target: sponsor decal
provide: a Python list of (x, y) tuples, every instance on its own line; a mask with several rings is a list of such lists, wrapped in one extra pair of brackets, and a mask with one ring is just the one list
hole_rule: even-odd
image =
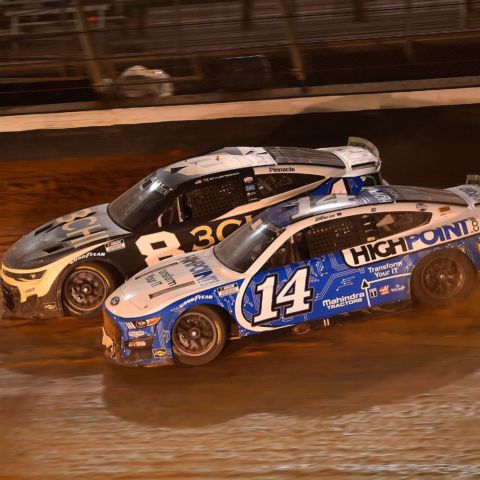
[(82, 255), (78, 257), (71, 261), (70, 260), (70, 264), (73, 264), (81, 260), (85, 260), (89, 258), (101, 257), (105, 257), (107, 253), (103, 252), (89, 252), (87, 253)]
[(451, 207), (449, 206), (441, 206), (443, 207), (439, 207), (438, 210), (441, 215), (443, 215), (451, 211)]
[(175, 286), (177, 283), (175, 279), (173, 277), (167, 270), (163, 269), (161, 270), (159, 270), (158, 273), (162, 278), (168, 285), (169, 286)]
[(193, 297), (182, 302), (177, 308), (177, 309), (181, 309), (190, 304), (194, 302), (197, 302), (203, 300), (213, 300), (213, 295), (210, 295), (198, 294)]
[(95, 241), (99, 241), (108, 238), (108, 234), (98, 222), (98, 218), (91, 214), (95, 213), (90, 209), (86, 209), (57, 218), (57, 222), (62, 225), (62, 229), (67, 232), (67, 237), (73, 237), (70, 242), (75, 249), (77, 249), (84, 245)]
[(293, 167), (269, 167), (269, 173), (290, 173), (295, 172), (296, 169)]
[(330, 299), (323, 300), (321, 304), (329, 310), (332, 310), (345, 307), (351, 305), (359, 304), (364, 302), (365, 296), (365, 292), (355, 293), (349, 295), (345, 295)]
[(57, 309), (57, 304), (54, 302), (50, 302), (48, 303), (44, 303), (43, 306), (44, 310), (47, 311), (56, 311)]
[(480, 202), (480, 190), (477, 188), (469, 186), (460, 186), (457, 188), (470, 197), (476, 202)]
[(153, 349), (153, 357), (156, 358), (163, 358), (167, 356), (167, 353), (165, 349)]
[[(200, 182), (207, 183), (214, 181), (223, 179), (239, 175), (239, 171), (234, 171), (236, 172), (227, 173), (219, 175), (212, 176), (201, 179), (200, 178)], [(217, 160), (219, 160), (219, 158), (217, 155)]]
[(254, 184), (253, 186), (252, 184), (250, 185), (246, 185), (245, 188), (247, 192), (255, 191), (256, 188)]
[(342, 215), (341, 214), (340, 212), (336, 212), (338, 213), (334, 213), (325, 215), (321, 215), (315, 218), (315, 222), (317, 222), (334, 219), (335, 218)]
[(416, 209), (419, 211), (423, 212), (427, 210), (428, 208), (428, 206), (424, 203), (417, 203), (416, 205)]
[(147, 332), (139, 330), (134, 330), (136, 331), (130, 331), (128, 332), (128, 336), (131, 338), (139, 338), (145, 336), (149, 335), (148, 334)]
[[(176, 285), (177, 283), (173, 276), (165, 269), (161, 269), (156, 272), (152, 272), (144, 277), (147, 282), (151, 287), (155, 287), (161, 285), (166, 284), (171, 287)], [(160, 278), (157, 278), (156, 274), (157, 272)]]
[(383, 295), (388, 295), (390, 292), (390, 286), (388, 285), (384, 285), (378, 289), (380, 294), (380, 295), (385, 296)]
[(402, 264), (402, 260), (395, 262), (390, 262), (380, 266), (367, 267), (369, 273), (374, 275), (377, 278), (388, 277), (388, 276), (397, 274), (399, 269)]
[(111, 299), (110, 304), (113, 306), (115, 306), (119, 304), (120, 303), (120, 299), (119, 296), (115, 296)]
[(344, 256), (346, 263), (351, 266), (363, 265), (381, 260), (382, 259), (410, 252), (415, 250), (419, 250), (462, 238), (477, 232), (480, 228), (477, 220), (473, 218), (469, 218), (419, 233), (388, 240), (383, 240), (343, 250), (342, 252)]
[(206, 262), (196, 255), (191, 255), (180, 261), (187, 267), (187, 268), (193, 276), (198, 283), (202, 284), (206, 284), (214, 282), (218, 280), (217, 276), (213, 273), (210, 267)]
[(218, 288), (217, 291), (219, 297), (223, 297), (237, 293), (238, 293), (239, 290), (237, 282), (232, 284), (226, 285)]
[(120, 239), (118, 240), (114, 240), (105, 244), (105, 249), (107, 253), (111, 253), (116, 251), (121, 250), (126, 248), (124, 239)]
[(378, 296), (378, 292), (376, 288), (373, 288), (369, 290), (369, 294), (370, 298), (376, 298)]
[(390, 291), (392, 292), (390, 293), (398, 293), (404, 291), (406, 288), (406, 286), (402, 284), (396, 284), (395, 286), (391, 287)]

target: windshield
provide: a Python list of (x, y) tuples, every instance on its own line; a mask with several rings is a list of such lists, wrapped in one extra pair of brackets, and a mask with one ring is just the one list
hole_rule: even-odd
[(108, 212), (113, 221), (124, 229), (131, 231), (135, 230), (139, 225), (147, 221), (154, 213), (157, 217), (161, 212), (161, 204), (164, 199), (173, 189), (165, 183), (165, 179), (160, 177), (161, 172), (153, 172), (121, 195), (108, 205)]
[(266, 249), (285, 229), (276, 225), (269, 220), (265, 213), (263, 213), (241, 227), (216, 246), (214, 248), (214, 252), (217, 259), (227, 267), (232, 270), (244, 273), (253, 263)]

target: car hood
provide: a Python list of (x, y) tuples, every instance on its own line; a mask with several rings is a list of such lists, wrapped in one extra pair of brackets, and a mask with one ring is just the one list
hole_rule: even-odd
[(216, 286), (231, 280), (232, 274), (213, 256), (213, 248), (165, 260), (140, 272), (125, 283), (107, 299), (106, 304), (108, 310), (119, 317), (128, 318), (144, 315), (157, 311), (176, 301), (202, 290)]
[(72, 213), (58, 218), (43, 225), (19, 239), (6, 253), (3, 259), (3, 263), (7, 267), (18, 269), (32, 269), (41, 267), (77, 250), (97, 244), (101, 244), (108, 240), (129, 234), (129, 232), (116, 225), (109, 216), (107, 210), (107, 203)]

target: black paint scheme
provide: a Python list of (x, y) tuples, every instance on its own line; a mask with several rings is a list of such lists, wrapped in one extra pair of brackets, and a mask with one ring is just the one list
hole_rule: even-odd
[[(63, 216), (38, 228), (17, 241), (7, 252), (3, 260), (3, 277), (2, 288), (6, 307), (16, 316), (39, 317), (44, 318), (62, 316), (64, 312), (61, 288), (66, 277), (75, 267), (85, 262), (107, 265), (116, 273), (119, 283), (145, 267), (165, 257), (208, 247), (220, 241), (262, 209), (271, 205), (267, 197), (312, 184), (312, 190), (325, 178), (319, 175), (294, 173), (255, 176), (252, 167), (200, 177), (188, 176), (172, 171), (166, 176), (164, 168), (158, 170), (139, 182), (111, 203), (89, 208)], [(34, 295), (21, 303), (18, 288), (8, 284), (8, 277), (29, 277), (28, 269), (52, 268), (54, 261), (59, 263), (57, 275), (47, 294), (39, 298)], [(217, 218), (238, 207), (259, 201), (252, 209), (244, 209), (244, 213)], [(374, 183), (381, 183), (380, 174), (374, 174)], [(66, 256), (72, 257), (64, 266), (60, 260)], [(9, 269), (26, 270), (21, 273), (12, 274)], [(145, 191), (145, 197), (155, 196), (147, 201), (142, 201), (142, 195)], [(344, 173), (339, 164), (339, 174)]]

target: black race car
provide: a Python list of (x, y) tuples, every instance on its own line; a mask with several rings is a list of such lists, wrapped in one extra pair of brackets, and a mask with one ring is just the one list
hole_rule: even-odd
[(114, 288), (147, 265), (153, 265), (161, 259), (212, 246), (224, 238), (262, 209), (287, 199), (311, 192), (347, 191), (353, 182), (351, 177), (362, 177), (367, 184), (381, 184), (379, 155), (376, 148), (365, 140), (350, 137), (348, 146), (317, 149), (282, 147), (231, 147), (169, 165), (155, 171), (110, 203), (89, 208), (65, 215), (37, 228), (16, 242), (5, 254), (0, 275), (5, 305), (15, 316), (47, 318), (70, 314), (78, 317), (89, 318), (100, 314), (102, 303)]

